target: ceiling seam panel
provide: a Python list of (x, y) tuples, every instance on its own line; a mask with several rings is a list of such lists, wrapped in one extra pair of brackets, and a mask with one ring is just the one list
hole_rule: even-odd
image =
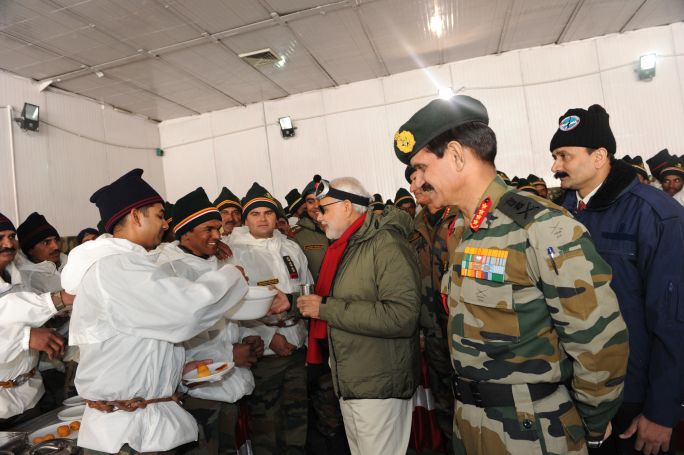
[(376, 76), (378, 77), (382, 77), (391, 75), (380, 52), (371, 36), (361, 10), (359, 0), (355, 0), (355, 2), (352, 8), (354, 12), (368, 42), (377, 60), (382, 67), (384, 73)]
[(508, 31), (511, 17), (513, 8), (514, 8), (515, 0), (509, 0), (508, 6), (505, 14), (504, 21), (501, 32), (499, 36), (499, 40), (497, 46), (496, 54), (501, 54), (503, 50), (503, 46), (507, 31)]
[(161, 56), (154, 56), (155, 59), (172, 68), (188, 76), (206, 88), (211, 90), (225, 97), (231, 101), (239, 105), (244, 107), (246, 104), (240, 101), (211, 84), (205, 81), (200, 77), (180, 65), (174, 64), (166, 60)]
[(580, 0), (576, 3), (575, 7), (569, 17), (562, 29), (561, 32), (555, 41), (555, 45), (561, 43), (570, 28), (571, 25), (575, 20), (584, 4), (585, 0)]
[[(233, 102), (244, 107), (245, 104), (237, 100), (233, 97), (210, 84), (190, 71), (183, 68), (179, 68), (159, 56), (144, 52), (140, 54), (149, 59), (155, 59), (163, 63), (184, 74), (206, 88), (219, 94), (226, 97)], [(68, 8), (66, 8), (61, 5), (57, 5), (72, 17), (84, 24), (93, 26), (106, 35), (112, 37), (111, 33), (108, 32), (106, 27), (104, 27), (92, 18), (72, 11)], [(193, 111), (198, 112), (182, 104), (172, 100), (152, 90), (146, 92), (154, 94), (185, 108)], [(137, 50), (135, 47), (114, 37), (114, 39), (132, 50)], [(185, 22), (189, 22), (192, 27), (196, 28), (194, 23), (185, 17), (179, 17)], [(45, 4), (51, 4), (54, 8), (55, 2), (51, 0), (40, 0)], [(175, 14), (175, 11), (170, 11), (171, 14)]]
[(649, 0), (643, 0), (643, 2), (638, 6), (634, 12), (627, 20), (619, 30), (620, 33), (623, 33), (625, 31), (627, 27), (642, 9), (648, 1)]
[(304, 38), (292, 28), (284, 18), (284, 16), (280, 16), (270, 5), (267, 0), (257, 0), (262, 6), (268, 10), (272, 18), (296, 37), (300, 42), (303, 48), (307, 53), (316, 65), (333, 84), (336, 88), (339, 84), (314, 54)]
[[(54, 79), (68, 80), (100, 70), (109, 69), (129, 63), (128, 60), (135, 61), (147, 56), (145, 54), (161, 55), (166, 53), (193, 47), (208, 42), (220, 42), (223, 46), (227, 46), (220, 40), (230, 37), (272, 26), (279, 25), (279, 21), (272, 17), (264, 20), (222, 31), (149, 50), (139, 49), (137, 54), (91, 66), (80, 64), (86, 67), (79, 70), (58, 74), (43, 80)], [(349, 5), (348, 0), (341, 1), (315, 7), (281, 16), (279, 20), (286, 21), (306, 17), (325, 11), (339, 9)], [(260, 74), (284, 92), (288, 96), (290, 92), (262, 73), (255, 69)], [(35, 45), (34, 43), (26, 42), (26, 44)], [(61, 57), (68, 58), (62, 55), (56, 54)], [(49, 51), (54, 54), (54, 51)]]
[[(189, 24), (211, 43), (218, 44), (221, 49), (225, 51), (228, 50), (226, 45), (218, 40), (211, 39), (211, 34), (201, 26), (171, 5), (164, 5), (165, 9), (178, 18)], [(221, 90), (184, 67), (172, 64), (166, 60), (160, 55), (156, 55), (161, 61), (175, 69), (185, 72), (188, 75), (198, 80), (212, 89), (226, 96), (234, 102), (244, 107), (247, 104), (239, 100), (234, 96)], [(264, 77), (286, 93), (285, 97), (289, 93), (265, 75), (254, 68), (255, 71), (262, 75)], [(158, 5), (162, 0), (157, 0)], [(251, 68), (253, 68), (251, 65), (247, 65)]]

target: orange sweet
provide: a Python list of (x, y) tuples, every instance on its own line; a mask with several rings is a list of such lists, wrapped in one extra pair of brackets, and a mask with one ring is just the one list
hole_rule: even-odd
[(197, 366), (198, 378), (202, 378), (205, 377), (210, 376), (211, 372), (207, 365), (201, 364)]
[(48, 434), (43, 437), (43, 441), (47, 441), (55, 439), (55, 438), (54, 434), (50, 433), (51, 434)]
[(57, 428), (57, 434), (61, 437), (66, 437), (71, 433), (71, 429), (66, 425), (62, 425), (58, 427)]
[(33, 444), (38, 444), (43, 442), (44, 441), (43, 437), (34, 437), (32, 441)]
[(73, 431), (79, 431), (80, 427), (80, 421), (73, 421), (69, 424), (69, 428)]

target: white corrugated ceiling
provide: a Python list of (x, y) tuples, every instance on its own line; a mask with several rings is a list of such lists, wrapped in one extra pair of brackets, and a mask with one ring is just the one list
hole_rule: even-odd
[[(572, 41), (607, 34), (684, 21), (684, 0), (250, 0), (0, 0), (0, 68), (41, 82), (52, 81), (52, 85), (154, 119), (163, 120), (227, 108), (464, 59), (528, 47)], [(270, 48), (281, 60), (255, 68), (240, 59), (239, 54)]]

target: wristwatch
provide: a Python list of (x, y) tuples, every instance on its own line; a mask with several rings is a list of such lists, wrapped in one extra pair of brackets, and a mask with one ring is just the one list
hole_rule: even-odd
[(57, 312), (62, 311), (65, 307), (65, 305), (62, 300), (61, 295), (61, 291), (57, 291), (52, 293), (51, 294), (52, 301), (57, 311)]
[(604, 440), (602, 436), (596, 437), (587, 436), (586, 440), (588, 449), (597, 449), (601, 447), (604, 441)]

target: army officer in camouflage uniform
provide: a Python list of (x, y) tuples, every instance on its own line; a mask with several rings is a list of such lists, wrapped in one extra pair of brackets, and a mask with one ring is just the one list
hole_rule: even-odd
[(476, 99), (458, 95), (448, 100), (435, 100), (419, 111), (395, 134), (394, 147), (399, 160), (416, 168), (416, 185), (430, 184), (434, 189), (433, 204), (440, 206), (457, 205), (461, 210), (450, 230), (455, 241), (450, 243), (450, 269), (443, 282), (443, 292), (448, 294), (450, 350), (455, 373), (454, 451), (458, 454), (587, 454), (587, 442), (602, 441), (610, 420), (620, 405), (628, 353), (626, 328), (610, 285), (611, 270), (597, 253), (585, 228), (559, 207), (542, 198), (506, 187), (495, 171), (496, 136), (488, 126), (487, 109)]

